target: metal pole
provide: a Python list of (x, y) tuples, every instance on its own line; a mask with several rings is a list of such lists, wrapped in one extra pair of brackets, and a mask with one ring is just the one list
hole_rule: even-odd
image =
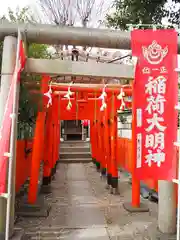
[[(1, 74), (2, 72), (1, 81), (0, 104), (0, 126), (1, 126), (4, 113), (5, 109), (6, 102), (8, 95), (10, 87), (10, 85), (12, 77), (12, 72), (13, 74), (16, 59), (17, 41), (16, 37), (8, 36), (4, 38), (3, 52), (2, 59), (2, 63)], [(8, 201), (4, 198), (0, 198), (0, 240), (5, 238), (5, 234), (6, 214), (6, 201)], [(11, 215), (11, 219), (12, 223), (10, 227), (10, 231), (14, 230), (13, 229), (14, 217), (14, 202), (12, 202)], [(12, 198), (14, 199), (14, 195)]]
[(178, 206), (177, 213), (177, 238), (175, 239), (179, 240), (180, 238), (180, 148), (177, 150), (179, 150), (178, 155), (178, 204), (177, 208)]
[(16, 58), (16, 63), (13, 77), (14, 77), (13, 81), (15, 82), (14, 86), (13, 97), (13, 102), (12, 121), (11, 129), (10, 144), (10, 150), (8, 178), (8, 192), (7, 190), (8, 196), (7, 200), (6, 219), (6, 225), (5, 240), (9, 240), (10, 231), (9, 233), (10, 228), (12, 225), (13, 219), (11, 222), (11, 201), (13, 205), (15, 201), (15, 182), (16, 178), (15, 177), (15, 173), (14, 169), (16, 168), (16, 152), (17, 132), (17, 121), (18, 115), (19, 95), (19, 82), (17, 78), (18, 78), (19, 64), (19, 59), (20, 39), (20, 32), (18, 35), (17, 51)]
[[(22, 24), (10, 23), (4, 20), (0, 25), (0, 40), (3, 40), (4, 37), (8, 35), (13, 35), (17, 36), (18, 27), (20, 28), (22, 33), (25, 33), (28, 42), (41, 43), (39, 44), (61, 45), (66, 45), (87, 46), (103, 48), (126, 49), (131, 49), (131, 37), (130, 32), (126, 32), (118, 30), (88, 28), (59, 26), (46, 24)], [(178, 39), (178, 52), (180, 52), (180, 36)]]
[[(177, 212), (177, 222), (176, 226), (177, 234), (176, 239), (179, 240), (180, 238), (180, 144), (179, 140), (180, 128), (178, 130), (177, 142), (174, 143), (174, 145), (178, 147), (178, 179), (173, 179), (173, 182), (177, 184), (178, 184), (178, 197)], [(175, 109), (179, 111), (180, 111), (180, 106), (179, 104), (175, 106)], [(178, 117), (178, 122), (179, 120), (179, 115)]]

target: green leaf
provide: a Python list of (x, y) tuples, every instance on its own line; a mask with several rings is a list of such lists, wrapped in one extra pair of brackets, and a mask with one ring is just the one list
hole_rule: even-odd
[[(179, 15), (180, 11), (180, 7), (176, 6), (178, 7), (174, 8), (171, 6), (167, 5), (168, 1), (169, 0), (155, 0), (157, 1), (151, 0), (114, 0), (114, 2), (112, 8), (114, 11), (106, 16), (106, 23), (108, 27), (112, 27), (116, 29), (127, 29), (127, 24), (161, 24), (164, 17), (168, 18), (168, 22), (170, 23), (174, 23), (178, 24), (180, 20)], [(173, 3), (176, 4), (180, 2), (180, 0), (174, 0)]]

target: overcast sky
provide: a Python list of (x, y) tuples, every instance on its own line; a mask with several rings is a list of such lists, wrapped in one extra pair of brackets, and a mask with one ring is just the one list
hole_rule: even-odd
[[(18, 6), (22, 7), (28, 5), (35, 3), (36, 0), (3, 0), (1, 1), (0, 14), (2, 14), (6, 13), (8, 7), (12, 7), (10, 8), (14, 9)], [(176, 4), (173, 4), (173, 0), (168, 0), (168, 7), (172, 9), (175, 8), (176, 8), (175, 5)], [(110, 2), (113, 0), (106, 0), (106, 2)], [(180, 7), (180, 4), (178, 4), (179, 5)], [(176, 5), (177, 6), (177, 3)]]
[(31, 5), (34, 0), (2, 0), (1, 3), (0, 11), (0, 15), (2, 15), (6, 13), (8, 8), (9, 7), (13, 9), (16, 9), (17, 6), (22, 7), (23, 7), (30, 4), (31, 2)]
[[(8, 11), (7, 10), (9, 6), (11, 9), (16, 9), (17, 6), (22, 7), (29, 5), (31, 5), (37, 1), (35, 0), (1, 0), (0, 13), (0, 15), (4, 14)], [(114, 0), (106, 0), (106, 1), (108, 4), (109, 6), (109, 2), (110, 3)], [(102, 0), (96, 0), (97, 2)]]

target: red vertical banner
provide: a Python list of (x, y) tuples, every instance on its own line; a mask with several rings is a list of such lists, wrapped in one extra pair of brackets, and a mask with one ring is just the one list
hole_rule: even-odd
[(6, 192), (6, 182), (8, 162), (8, 158), (7, 154), (9, 151), (9, 144), (11, 132), (12, 118), (11, 114), (12, 114), (13, 109), (14, 91), (16, 85), (20, 79), (20, 74), (24, 67), (26, 58), (24, 50), (23, 43), (20, 36), (19, 35), (18, 42), (19, 48), (19, 52), (17, 52), (18, 56), (18, 62), (16, 62), (15, 68), (13, 73), (10, 87), (8, 95), (6, 102), (4, 115), (2, 120), (2, 124), (0, 130), (0, 195)]
[(178, 101), (178, 75), (175, 70), (177, 67), (177, 33), (171, 29), (166, 30), (134, 30), (131, 35), (132, 49), (132, 54), (137, 57), (138, 61), (137, 62), (134, 86), (133, 112), (135, 117), (135, 132), (134, 137), (136, 166), (134, 170), (135, 176), (139, 179), (170, 180), (176, 177), (175, 150), (174, 143), (177, 139), (177, 112), (174, 108)]

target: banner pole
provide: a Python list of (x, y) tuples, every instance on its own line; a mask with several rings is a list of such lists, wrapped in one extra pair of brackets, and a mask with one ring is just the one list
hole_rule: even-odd
[[(15, 161), (15, 156), (16, 140), (16, 126), (17, 122), (18, 100), (19, 91), (18, 86), (18, 82), (16, 82), (14, 87), (13, 96), (13, 109), (11, 117), (12, 119), (11, 131), (10, 142), (9, 164), (8, 179), (7, 196), (7, 200), (6, 219), (6, 225), (5, 236), (5, 240), (8, 240), (9, 238), (10, 220), (11, 207), (12, 193), (13, 189), (15, 186), (15, 182), (12, 181), (13, 175), (13, 166), (15, 166), (16, 165), (12, 162)], [(15, 81), (17, 81), (19, 68), (20, 68), (19, 64), (19, 56), (20, 48), (21, 34), (19, 30), (18, 31), (18, 38), (16, 56), (16, 62), (15, 67), (14, 76), (16, 79)], [(13, 84), (13, 78), (12, 80), (12, 84)]]
[[(179, 240), (180, 238), (180, 142), (178, 140), (178, 136), (177, 138), (177, 142), (174, 143), (174, 145), (178, 147), (178, 164), (177, 162), (178, 166), (178, 179), (173, 179), (173, 182), (177, 184), (178, 184), (178, 196), (177, 211), (177, 218), (176, 227), (177, 225), (176, 229), (177, 233), (175, 234), (177, 234), (176, 239)], [(180, 108), (179, 103), (176, 107), (175, 105), (175, 109), (179, 111), (180, 111)], [(179, 137), (180, 135), (180, 127), (179, 129)]]
[[(175, 239), (179, 240), (180, 238), (180, 151), (178, 151), (178, 204), (177, 209), (178, 207), (177, 212), (177, 238)], [(180, 130), (179, 131), (180, 133)]]
[[(13, 73), (16, 60), (17, 40), (17, 38), (15, 37), (10, 36), (6, 36), (4, 40), (3, 46), (2, 67), (1, 72), (3, 73), (4, 72), (11, 73), (10, 75), (3, 75), (2, 73), (1, 80), (0, 105), (0, 127), (2, 127), (4, 117), (5, 113), (5, 109), (7, 105), (7, 99), (9, 95), (9, 92), (11, 84), (12, 74)], [(6, 216), (7, 199), (4, 198), (6, 197), (0, 196), (0, 239), (5, 239)], [(7, 185), (2, 178), (4, 177), (3, 175), (5, 174), (5, 178), (7, 178), (7, 169), (6, 167), (3, 174), (3, 171), (0, 175), (1, 180), (3, 180), (5, 189), (3, 192), (7, 192)], [(14, 218), (12, 213), (11, 217)], [(4, 169), (0, 169), (0, 173), (2, 170)], [(10, 228), (11, 230), (11, 225)]]

